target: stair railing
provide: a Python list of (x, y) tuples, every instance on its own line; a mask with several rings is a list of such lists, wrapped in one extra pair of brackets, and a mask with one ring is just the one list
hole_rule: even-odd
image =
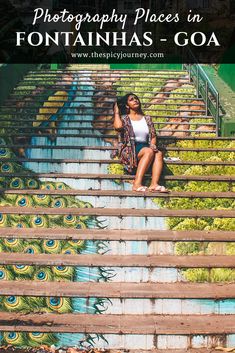
[(218, 136), (220, 135), (221, 127), (220, 110), (219, 93), (207, 75), (203, 68), (196, 60), (191, 50), (189, 53), (190, 57), (194, 63), (192, 64), (183, 64), (183, 69), (187, 70), (189, 74), (189, 78), (190, 82), (194, 82), (196, 89), (197, 98), (202, 97), (205, 103), (206, 114), (210, 113), (214, 119), (216, 124), (216, 135)]

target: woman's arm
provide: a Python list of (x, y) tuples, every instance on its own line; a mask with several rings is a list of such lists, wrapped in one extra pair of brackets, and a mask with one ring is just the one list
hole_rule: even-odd
[(156, 145), (157, 143), (157, 141), (156, 136), (152, 138), (150, 142), (151, 145)]
[(155, 127), (153, 122), (151, 118), (150, 119), (150, 135), (151, 133), (150, 140), (150, 147), (153, 151), (157, 152), (158, 151), (157, 144), (157, 140)]
[(121, 130), (123, 128), (123, 124), (121, 119), (119, 109), (117, 103), (115, 103), (114, 106), (114, 124), (113, 124), (115, 129), (117, 130)]

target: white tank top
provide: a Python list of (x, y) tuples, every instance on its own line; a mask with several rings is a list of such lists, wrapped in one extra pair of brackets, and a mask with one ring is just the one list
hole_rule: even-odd
[(135, 141), (138, 142), (144, 143), (148, 141), (149, 131), (149, 129), (146, 121), (144, 117), (140, 120), (134, 121), (130, 119), (131, 121), (132, 126), (134, 131), (135, 137)]

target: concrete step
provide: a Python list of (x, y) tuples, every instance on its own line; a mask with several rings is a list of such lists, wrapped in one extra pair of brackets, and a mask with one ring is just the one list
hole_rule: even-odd
[[(117, 135), (111, 134), (99, 134), (98, 132), (95, 134), (56, 134), (57, 145), (62, 144), (70, 145), (69, 141), (74, 139), (70, 139), (73, 137), (79, 138), (81, 146), (86, 146), (88, 140), (91, 141), (89, 145), (94, 146), (96, 141), (99, 146), (104, 146), (104, 139), (106, 138), (113, 139), (117, 140)], [(221, 141), (231, 141), (235, 140), (235, 138), (222, 137), (210, 136), (203, 136), (197, 135), (199, 136), (187, 136), (183, 137), (171, 136), (157, 136), (158, 140), (164, 141), (168, 141), (168, 143), (173, 143), (177, 141), (214, 141), (212, 142)], [(49, 139), (52, 135), (47, 133), (43, 133), (39, 135), (31, 133), (23, 133), (25, 134), (17, 133), (9, 134), (1, 133), (0, 137), (4, 138), (5, 137), (37, 137), (42, 139), (48, 137)], [(63, 139), (62, 141), (58, 138), (62, 137)], [(76, 146), (78, 142), (76, 139)]]
[(79, 80), (87, 77), (89, 78), (91, 77), (97, 79), (117, 78), (121, 79), (125, 78), (138, 77), (146, 80), (152, 77), (162, 77), (164, 76), (169, 77), (173, 76), (177, 78), (182, 76), (187, 77), (189, 76), (187, 71), (182, 70), (143, 70), (145, 71), (139, 70), (111, 70), (113, 69), (100, 71), (83, 70), (79, 70), (75, 71), (75, 70), (70, 71), (65, 69), (66, 70), (54, 71), (50, 71), (44, 70), (29, 72), (23, 78), (28, 78), (41, 77), (45, 79), (52, 77), (63, 77), (65, 74), (67, 78), (75, 78)]
[[(135, 178), (133, 176), (130, 178), (120, 178), (110, 175), (110, 178), (96, 178), (92, 175), (90, 179), (88, 174), (80, 177), (77, 173), (75, 177), (70, 176), (72, 174), (52, 174), (39, 174), (28, 176), (20, 176), (23, 180), (23, 184), (28, 181), (32, 178), (39, 177), (41, 182), (57, 182), (64, 183), (73, 189), (88, 190), (99, 190), (132, 191), (132, 185), (131, 181)], [(212, 175), (203, 180), (202, 177), (184, 176), (181, 177), (176, 175), (175, 177), (167, 176), (161, 179), (160, 184), (167, 182), (167, 185), (171, 193), (163, 196), (167, 198), (172, 196), (172, 185), (170, 181), (180, 180), (185, 186), (193, 180), (197, 181), (199, 183), (211, 183), (218, 182), (227, 183), (225, 188), (225, 192), (231, 192), (233, 185), (235, 177), (226, 177), (221, 176), (219, 179), (215, 174), (214, 179)], [(0, 186), (3, 188), (16, 190), (19, 189), (20, 181), (16, 173), (16, 177), (13, 175), (7, 175), (9, 179), (4, 183), (3, 181)], [(149, 185), (149, 179), (144, 180), (144, 185)], [(208, 196), (203, 194), (199, 194), (199, 197)], [(187, 197), (190, 192), (187, 192), (187, 194), (181, 194)], [(183, 188), (184, 187), (182, 184), (182, 193), (184, 193)], [(2, 178), (6, 176), (3, 172)], [(222, 193), (219, 197), (223, 197)], [(162, 193), (158, 196), (161, 197)], [(12, 180), (9, 178), (15, 178)]]
[[(178, 92), (179, 96), (179, 98), (177, 95), (177, 98), (171, 97), (165, 91), (166, 97), (163, 98), (166, 105), (169, 100), (172, 101), (176, 100), (178, 106), (178, 102), (183, 101), (181, 102), (187, 105), (187, 102), (193, 101), (197, 100), (197, 102), (202, 102), (199, 104), (203, 104), (204, 100), (201, 98), (197, 98), (196, 95), (190, 94), (190, 98), (183, 95), (181, 97), (181, 92)], [(3, 102), (6, 104), (11, 103), (26, 102), (26, 101), (22, 95), (11, 94), (9, 98)], [(99, 94), (98, 96), (94, 94), (93, 101), (94, 102), (99, 102), (101, 98), (105, 98), (105, 103), (111, 103), (116, 101), (116, 97), (114, 96), (108, 96), (104, 94)], [(144, 95), (140, 95), (138, 96), (140, 100), (144, 99), (146, 101), (142, 104), (149, 104), (153, 105), (158, 104), (158, 103), (151, 102), (151, 100), (156, 99), (156, 94), (152, 93), (154, 92), (149, 92), (147, 97)], [(40, 95), (40, 93), (35, 96), (31, 96), (29, 101), (27, 99), (27, 103), (35, 102), (40, 103), (44, 103), (46, 98), (45, 95)], [(67, 100), (68, 96), (62, 92), (59, 96), (61, 98), (66, 98), (66, 101), (65, 99), (61, 100), (56, 100), (56, 102), (64, 102), (71, 103), (75, 101), (73, 100)], [(75, 98), (75, 99), (79, 99), (80, 97), (87, 98), (89, 99), (86, 101), (83, 100), (83, 103), (90, 103), (90, 95), (85, 95), (79, 96), (78, 94)], [(78, 86), (78, 91), (75, 92), (80, 92)], [(50, 96), (49, 92), (48, 94), (48, 98)], [(159, 103), (162, 103), (161, 100)]]
[[(84, 88), (80, 89), (78, 85), (78, 87), (76, 90), (77, 93), (82, 91), (82, 97), (91, 96), (91, 91), (95, 93), (99, 93), (114, 94), (114, 95), (118, 94), (123, 93), (123, 90), (119, 91), (118, 87), (115, 89), (107, 89), (103, 87), (104, 86), (98, 87), (94, 86), (94, 90)], [(156, 94), (167, 94), (172, 96), (176, 95), (182, 97), (188, 97), (190, 91), (190, 95), (195, 97), (196, 100), (197, 98), (196, 93), (196, 89), (192, 90), (193, 86), (188, 89), (184, 87), (185, 92), (173, 92), (175, 91), (166, 92), (161, 90), (165, 87), (162, 86), (160, 87), (153, 87), (157, 89)], [(32, 91), (35, 88), (39, 86), (40, 85), (33, 85), (28, 89), (29, 86), (25, 86), (21, 84), (13, 89), (13, 92), (11, 96), (17, 96), (22, 97), (22, 95), (25, 95), (25, 91)], [(69, 88), (65, 88), (65, 86), (59, 85), (57, 87), (54, 85), (43, 85), (45, 84), (41, 85), (41, 92), (43, 92), (43, 89), (50, 89), (50, 94), (52, 95), (53, 94), (59, 90), (63, 89), (64, 93), (65, 92), (72, 90)], [(135, 89), (135, 94), (138, 94), (138, 96), (148, 93), (146, 90), (141, 90), (141, 87), (137, 89)], [(168, 86), (168, 89), (175, 89), (175, 87)], [(133, 90), (133, 87), (129, 88)], [(32, 86), (34, 87), (32, 90)], [(189, 90), (189, 92), (186, 91)], [(28, 96), (28, 92), (27, 93)]]
[(120, 217), (180, 217), (184, 218), (193, 217), (204, 217), (227, 218), (235, 218), (235, 210), (230, 210), (224, 209), (218, 210), (202, 209), (198, 210), (194, 209), (182, 209), (178, 210), (170, 209), (126, 209), (124, 210), (116, 208), (86, 208), (60, 208), (38, 207), (23, 207), (5, 206), (0, 208), (0, 214), (6, 214), (35, 215), (33, 214), (42, 215), (56, 215), (95, 216)]
[[(79, 79), (75, 78), (73, 82), (65, 80), (62, 80), (54, 78), (54, 82), (51, 82), (51, 84), (48, 84), (47, 79), (29, 80), (24, 80), (20, 82), (15, 87), (15, 91), (19, 87), (30, 87), (30, 90), (34, 86), (38, 86), (42, 85), (44, 87), (59, 87), (61, 88), (66, 87), (70, 87), (75, 85), (80, 86), (78, 85), (83, 85), (87, 86), (83, 89), (87, 90), (88, 86), (92, 90), (104, 89), (105, 87), (104, 83), (111, 80), (97, 80), (99, 79), (94, 80), (90, 77), (82, 77)], [(120, 80), (116, 82), (112, 82), (114, 88), (118, 89), (120, 86), (123, 91), (123, 88), (131, 88), (131, 89), (144, 87), (146, 91), (146, 84), (148, 84), (148, 90), (159, 88), (163, 88), (165, 83), (167, 83), (167, 78), (165, 77), (162, 82), (161, 78), (154, 78), (146, 80), (140, 80), (136, 82), (130, 82), (130, 79), (126, 80)], [(185, 89), (190, 91), (196, 87), (188, 81), (182, 82), (181, 81), (181, 85), (186, 85)], [(166, 87), (175, 89), (179, 87), (174, 86), (174, 82), (169, 82), (169, 86)], [(179, 77), (179, 79), (184, 79), (184, 77)]]
[(189, 242), (235, 242), (235, 231), (221, 231), (212, 230), (214, 231), (193, 230), (183, 231), (161, 230), (120, 230), (112, 229), (114, 230), (100, 229), (78, 229), (68, 228), (69, 229), (58, 228), (54, 229), (52, 233), (50, 228), (24, 228), (0, 227), (0, 239), (46, 239), (69, 240), (92, 240), (115, 241), (125, 242), (130, 241), (139, 241), (141, 242), (146, 241), (148, 242), (157, 241)]
[[(75, 145), (71, 146), (57, 145), (52, 144), (48, 145), (16, 144), (7, 144), (6, 145), (4, 141), (0, 141), (0, 149), (8, 148), (11, 149), (15, 149), (22, 148), (27, 149), (56, 150), (78, 150), (81, 152), (85, 153), (85, 151), (92, 151), (93, 157), (95, 153), (105, 152), (104, 153), (108, 152), (110, 157), (110, 153), (118, 149), (110, 145), (106, 146), (85, 146)], [(171, 147), (165, 146), (164, 148), (158, 149), (168, 152), (193, 152), (200, 153), (207, 152), (212, 154), (213, 153), (226, 152), (230, 153), (235, 152), (235, 148), (213, 148), (215, 147), (207, 148), (202, 148), (194, 147), (190, 148), (176, 147), (175, 146)]]
[(41, 76), (45, 78), (45, 77), (56, 76), (54, 77), (62, 76), (66, 74), (67, 77), (79, 77), (80, 74), (83, 77), (90, 76), (92, 73), (92, 77), (102, 78), (106, 78), (115, 77), (120, 78), (120, 74), (122, 75), (121, 78), (126, 77), (128, 78), (134, 76), (138, 77), (143, 78), (143, 76), (149, 78), (149, 77), (164, 76), (170, 77), (172, 76), (176, 77), (184, 75), (184, 76), (188, 75), (188, 71), (174, 70), (156, 70), (152, 71), (146, 70), (145, 71), (141, 70), (98, 70), (100, 71), (94, 70), (87, 70), (84, 72), (79, 72), (79, 71), (63, 69), (63, 71), (59, 70), (53, 71), (49, 70), (31, 71), (26, 74), (24, 78), (32, 77), (32, 78)]
[(161, 268), (177, 268), (181, 269), (186, 268), (235, 268), (235, 255), (198, 255), (194, 256), (188, 255), (181, 256), (181, 255), (122, 255), (94, 254), (46, 254), (43, 253), (39, 254), (14, 253), (1, 252), (0, 255), (0, 265), (6, 265), (51, 266), (68, 266), (111, 267), (127, 267), (152, 268), (156, 267)]
[(234, 298), (235, 294), (235, 283), (220, 284), (212, 283), (178, 283), (174, 284), (170, 283), (166, 284), (146, 283), (126, 283), (122, 282), (110, 283), (98, 283), (62, 282), (34, 281), (25, 280), (21, 281), (1, 281), (0, 295), (8, 296), (15, 295), (13, 296), (60, 297), (69, 297), (74, 298), (78, 297), (85, 298), (92, 298), (90, 297), (100, 298), (109, 297), (107, 298), (130, 299), (212, 299), (217, 299), (215, 300)]
[[(19, 163), (27, 162), (34, 163), (32, 162), (39, 163), (48, 163), (53, 164), (55, 163), (60, 164), (64, 163), (65, 164), (85, 164), (93, 164), (108, 167), (105, 165), (116, 164), (121, 164), (120, 160), (108, 159), (103, 159), (105, 160), (99, 159), (61, 159), (59, 158), (51, 159), (49, 155), (48, 158), (2, 158), (1, 161), (2, 163), (9, 162), (21, 162)], [(166, 159), (165, 164), (170, 165), (196, 165), (207, 166), (214, 165), (229, 166), (233, 166), (235, 165), (235, 161), (198, 161), (176, 160), (178, 161), (170, 160)], [(81, 170), (84, 171), (84, 169)]]
[[(88, 126), (86, 125), (88, 125), (86, 121), (83, 122), (84, 126), (80, 126), (83, 125), (83, 124), (77, 124), (72, 121), (68, 122), (69, 121), (63, 121), (59, 123), (57, 127), (53, 127), (43, 126), (39, 128), (38, 126), (29, 126), (29, 124), (23, 125), (24, 124), (16, 126), (15, 124), (3, 126), (6, 131), (18, 128), (20, 129), (20, 132), (28, 131), (29, 130), (33, 132), (36, 130), (40, 129), (40, 131), (44, 131), (49, 129), (52, 131), (57, 130), (74, 131), (79, 131), (83, 132), (85, 130), (92, 131), (102, 131), (106, 132), (112, 130), (112, 127), (92, 127), (92, 125)], [(183, 125), (181, 126), (186, 126), (190, 125), (191, 128), (196, 128), (201, 125), (211, 127), (209, 126), (213, 126), (217, 125), (214, 123), (210, 123), (202, 122), (198, 123), (184, 122), (180, 122), (179, 120), (178, 124)], [(175, 125), (176, 123), (177, 122), (168, 122), (167, 120), (164, 122), (155, 122), (154, 125), (161, 125), (165, 124), (170, 125)], [(67, 125), (65, 126), (60, 126), (62, 125)], [(161, 130), (163, 129), (159, 129), (157, 130)]]
[(110, 315), (104, 314), (100, 315), (84, 314), (56, 314), (52, 313), (36, 314), (6, 313), (1, 313), (1, 318), (0, 331), (7, 331), (30, 332), (34, 331), (39, 332), (61, 332), (76, 333), (84, 332), (88, 333), (139, 334), (165, 334), (182, 335), (231, 334), (235, 332), (235, 315), (226, 315), (222, 317), (219, 315), (130, 315)]
[[(69, 109), (71, 114), (72, 112), (77, 113), (78, 108), (82, 113), (83, 111), (87, 114), (93, 115), (93, 112), (99, 113), (101, 116), (103, 112), (104, 113), (111, 115), (113, 115), (113, 109), (105, 107), (101, 107), (91, 106), (89, 107), (82, 104), (80, 104), (84, 102), (77, 102), (78, 106), (74, 106), (76, 102), (71, 106), (66, 108), (66, 107), (57, 106), (53, 105), (44, 107), (44, 109), (48, 109), (50, 108), (55, 109), (59, 109), (64, 110)], [(150, 112), (161, 112), (161, 111), (165, 113), (170, 115), (170, 113), (166, 113), (167, 112), (173, 112), (175, 116), (175, 114), (185, 112), (195, 113), (201, 115), (205, 114), (206, 116), (206, 113), (205, 109), (191, 109), (186, 107), (185, 109), (172, 109), (170, 105), (166, 104), (162, 105), (167, 107), (159, 108), (145, 108), (145, 111), (146, 115)], [(0, 106), (0, 110), (1, 108), (3, 110), (1, 111), (7, 115), (9, 112), (10, 114), (14, 114), (18, 112), (19, 108), (16, 104), (15, 106)], [(27, 106), (27, 112), (37, 114), (39, 109), (39, 107), (35, 107)], [(66, 111), (64, 113), (66, 116)]]
[[(101, 131), (100, 136), (104, 137), (102, 138), (116, 136), (118, 135), (112, 134), (114, 130), (110, 129), (104, 129), (107, 133), (108, 134), (102, 133), (103, 129), (89, 128), (79, 129), (69, 128), (67, 129), (59, 128), (60, 131), (53, 129), (48, 128), (41, 132), (39, 126), (39, 128), (34, 131), (30, 132), (30, 133), (26, 131), (26, 132), (23, 131), (24, 129), (17, 134), (16, 132), (12, 133), (7, 133), (8, 129), (3, 130), (3, 132), (0, 136), (13, 137), (11, 136), (25, 137), (30, 136), (34, 137), (39, 136), (48, 136), (48, 130), (52, 130), (51, 131), (55, 130), (57, 132), (53, 135), (53, 133), (49, 133), (51, 137), (52, 135), (54, 140), (58, 137), (56, 136), (61, 136), (64, 134), (71, 137), (76, 136), (78, 136), (72, 132), (79, 130), (80, 134), (81, 135), (85, 134), (89, 135), (93, 131), (98, 134), (100, 130)], [(182, 132), (187, 133), (185, 134), (192, 133), (197, 133), (198, 135), (203, 134), (201, 135), (207, 134), (205, 133), (211, 134), (215, 133), (215, 129), (210, 129), (208, 126), (208, 130), (197, 130), (197, 129), (196, 125), (194, 129), (194, 127), (188, 129), (183, 127), (181, 129), (177, 129), (177, 133)], [(157, 129), (157, 131), (160, 135), (162, 132), (170, 134), (176, 131), (174, 128), (170, 129), (163, 127), (161, 129)], [(203, 125), (203, 122), (198, 125)], [(36, 132), (40, 131), (39, 133)], [(110, 131), (110, 136), (109, 134)]]
[[(4, 113), (4, 111), (0, 111), (0, 121), (9, 122), (9, 121), (14, 122), (19, 122), (19, 120), (23, 122), (35, 122), (35, 118), (31, 118), (36, 116), (35, 113), (26, 113), (23, 111), (10, 112)], [(69, 120), (75, 122), (79, 122), (89, 123), (97, 121), (95, 117), (100, 117), (102, 113), (93, 112), (95, 113), (90, 113), (82, 112), (78, 111), (73, 113), (69, 111), (59, 113), (61, 117), (67, 116), (73, 118)], [(184, 119), (190, 119), (191, 122), (195, 119), (204, 119), (206, 122), (206, 119), (213, 119), (213, 117), (209, 115), (203, 114), (195, 114), (193, 115), (184, 115)], [(102, 118), (101, 123), (105, 123), (106, 118), (108, 123), (112, 122), (113, 112), (112, 114), (105, 112), (102, 114)], [(37, 120), (38, 122), (43, 121), (43, 116), (51, 116), (52, 114), (47, 112), (43, 113), (38, 112), (37, 115), (38, 119)], [(161, 114), (155, 113), (157, 114), (151, 114), (151, 118), (166, 118)], [(166, 117), (169, 118), (179, 118), (179, 115), (171, 114)], [(66, 122), (70, 122), (67, 119)]]
[[(20, 120), (8, 120), (10, 121), (3, 121), (2, 126), (6, 131), (13, 128), (15, 129), (19, 129), (19, 133), (32, 131), (33, 132), (40, 130), (42, 132), (46, 132), (49, 130), (53, 132), (56, 130), (56, 132), (62, 132), (57, 130), (66, 130), (64, 131), (71, 130), (73, 133), (73, 130), (78, 130), (84, 133), (84, 130), (89, 130), (93, 129), (96, 131), (100, 131), (104, 133), (110, 132), (113, 129), (108, 121), (100, 122), (91, 121), (85, 120), (81, 121), (77, 120), (70, 121), (66, 120), (64, 121), (60, 121), (57, 125), (57, 129), (54, 125), (50, 127), (50, 121), (47, 126), (40, 126), (40, 122), (41, 121), (37, 120), (37, 126), (32, 126), (28, 120), (21, 120), (22, 121), (20, 125), (15, 124)], [(196, 128), (201, 125), (209, 127), (214, 126), (215, 123), (209, 123), (203, 121), (204, 122), (197, 123), (191, 122), (187, 122), (177, 123), (183, 126), (190, 125), (191, 128)], [(153, 123), (157, 126), (165, 124), (170, 125), (175, 125), (175, 122), (168, 122), (167, 120), (164, 122)]]
[[(81, 69), (75, 64), (71, 64), (71, 66), (66, 66), (65, 68), (61, 69), (57, 69), (55, 73), (55, 71), (50, 69), (30, 70), (27, 74), (36, 74), (39, 72), (45, 74), (51, 73), (54, 74), (74, 74), (72, 73), (79, 74), (99, 74), (103, 76), (103, 75), (108, 74), (115, 74), (119, 73), (130, 74), (134, 73), (139, 74), (144, 74), (146, 75), (151, 74), (166, 73), (170, 75), (179, 74), (188, 74), (188, 70), (170, 69), (163, 69), (165, 70), (159, 69), (154, 70), (134, 69), (117, 69), (103, 68), (97, 67), (100, 65), (86, 65), (85, 68)], [(76, 66), (76, 69), (74, 69), (74, 66)]]
[[(92, 171), (103, 174), (108, 172), (108, 167), (115, 164), (120, 164), (119, 160), (109, 160), (79, 159), (51, 159), (49, 154), (47, 158), (29, 158), (7, 159), (9, 158), (2, 159), (2, 163), (7, 165), (8, 162), (13, 163), (24, 163), (25, 167), (30, 169), (37, 173), (50, 173), (48, 172), (57, 173), (61, 173), (62, 172), (67, 173), (71, 173), (71, 171), (74, 173), (89, 173)], [(235, 167), (235, 161), (183, 161), (168, 161), (164, 163), (167, 166), (188, 166), (188, 168), (191, 166), (201, 166), (206, 169), (209, 166), (226, 166)], [(232, 174), (235, 174), (235, 171), (234, 173), (231, 171)], [(4, 167), (1, 168), (4, 170)]]
[[(84, 100), (85, 96), (80, 102), (79, 96), (76, 96), (74, 100), (56, 100), (56, 102), (53, 102), (45, 100), (36, 99), (37, 97), (32, 101), (20, 100), (6, 100), (2, 108), (14, 107), (12, 108), (18, 107), (18, 103), (30, 103), (34, 102), (34, 104), (40, 104), (47, 103), (46, 108), (52, 107), (55, 108), (71, 108), (66, 105), (61, 107), (61, 105), (56, 106), (55, 104), (59, 103), (70, 104), (72, 103), (72, 107), (76, 107), (76, 105), (86, 104), (92, 102), (89, 100)], [(145, 110), (150, 106), (154, 109), (154, 106), (162, 106), (171, 108), (171, 106), (177, 106), (177, 108), (182, 107), (195, 107), (196, 106), (205, 108), (205, 104), (201, 99), (197, 104), (183, 101), (179, 103), (178, 98), (176, 103), (167, 102), (172, 100), (168, 98), (162, 102), (143, 102), (142, 105)], [(115, 101), (115, 97), (110, 101), (105, 100), (102, 103), (102, 109), (112, 109)], [(100, 95), (97, 104), (100, 104)], [(30, 108), (30, 104), (27, 104), (27, 109)], [(94, 97), (94, 104), (96, 101), (97, 97)], [(89, 104), (88, 107), (83, 106), (83, 108), (90, 108)], [(95, 104), (93, 108), (99, 108)], [(191, 102), (192, 101), (196, 100), (191, 98)], [(104, 96), (105, 99), (108, 96)], [(181, 111), (185, 111), (182, 108)]]
[[(64, 180), (70, 179), (75, 180), (79, 179), (81, 181), (87, 182), (93, 180), (100, 183), (105, 179), (105, 181), (110, 180), (111, 186), (114, 180), (118, 180), (120, 182), (126, 182), (130, 181), (134, 179), (134, 175), (130, 175), (128, 174), (124, 175), (114, 174), (89, 174), (67, 173), (36, 173), (38, 174), (32, 173), (20, 173), (14, 172), (16, 173), (7, 173), (8, 178), (13, 178), (17, 177), (22, 178), (37, 178), (54, 181), (59, 181), (56, 179), (66, 179)], [(163, 175), (161, 180), (170, 181), (175, 181), (175, 180), (188, 182), (186, 181), (211, 182), (226, 182), (228, 183), (235, 182), (235, 175), (207, 175), (203, 176), (199, 175)], [(100, 187), (93, 187), (93, 189), (100, 189), (104, 190), (106, 188)], [(0, 173), (0, 178), (6, 176), (6, 173)], [(150, 178), (150, 174), (146, 174), (146, 178)], [(96, 185), (102, 185), (98, 184)]]
[(196, 210), (183, 209), (179, 210), (167, 209), (157, 209), (157, 205), (154, 209), (137, 208), (139, 209), (122, 208), (124, 209), (116, 208), (56, 208), (34, 207), (9, 207), (5, 206), (0, 208), (0, 213), (4, 215), (37, 215), (40, 224), (41, 215), (87, 216), (95, 216), (102, 226), (111, 229), (146, 229), (150, 230), (167, 229), (166, 218), (168, 217), (191, 218), (203, 218), (207, 217), (211, 218), (235, 218), (235, 210), (210, 210), (206, 209)]
[[(192, 249), (195, 244), (201, 254), (207, 255), (211, 255), (215, 254), (224, 255), (228, 254), (228, 250), (230, 247), (230, 242), (234, 240), (234, 236), (233, 232), (224, 233), (214, 232), (208, 236), (206, 231), (199, 233), (191, 231), (194, 234), (185, 235), (175, 231), (151, 231), (145, 230), (145, 234), (139, 230), (111, 230), (104, 232), (98, 229), (85, 229), (83, 233), (73, 232), (69, 228), (67, 234), (65, 229), (61, 228), (53, 228), (53, 235), (50, 229), (45, 229), (44, 232), (38, 232), (33, 228), (23, 232), (17, 232), (17, 228), (13, 228), (10, 233), (9, 228), (4, 233), (0, 233), (0, 239), (9, 239), (9, 241), (2, 240), (3, 249), (9, 250), (11, 239), (39, 240), (40, 239), (47, 243), (48, 238), (52, 243), (54, 239), (65, 240), (61, 243), (69, 246), (72, 239), (81, 241), (82, 240), (86, 241), (84, 245), (82, 241), (82, 252), (89, 253), (89, 249), (95, 248), (100, 253), (111, 255), (128, 255), (132, 254), (139, 255), (172, 255), (179, 254), (179, 246), (183, 247), (188, 248), (188, 254), (194, 253)], [(29, 246), (26, 250), (20, 251), (26, 253), (35, 253), (34, 248)], [(72, 253), (67, 248), (66, 253)], [(178, 242), (184, 242), (183, 246)], [(205, 243), (210, 241), (210, 244)]]
[(140, 198), (144, 198), (146, 202), (150, 198), (201, 198), (215, 198), (234, 199), (235, 193), (233, 192), (204, 192), (182, 191), (172, 191), (168, 193), (158, 192), (151, 192), (147, 190), (144, 192), (138, 192), (118, 190), (103, 190), (99, 189), (87, 190), (82, 189), (78, 190), (71, 189), (65, 190), (59, 190), (37, 189), (7, 189), (0, 188), (0, 194), (5, 195), (39, 195), (62, 196), (80, 196), (78, 197), (85, 196), (90, 197), (90, 201), (93, 206), (96, 207), (92, 201), (96, 197), (101, 199), (102, 198), (110, 199), (109, 203), (112, 203), (112, 200), (116, 198), (125, 199), (138, 198), (138, 202), (140, 202)]
[[(33, 189), (29, 190), (25, 189), (10, 190), (6, 189), (0, 189), (0, 194), (5, 195), (20, 195), (17, 201), (17, 206), (21, 206), (21, 199), (23, 199), (25, 195), (50, 195), (51, 199), (61, 197), (76, 196), (81, 202), (90, 203), (93, 207), (102, 208), (122, 208), (126, 209), (130, 208), (149, 209), (158, 209), (157, 199), (162, 198), (170, 200), (176, 198), (195, 199), (193, 198), (204, 199), (210, 198), (219, 199), (227, 199), (234, 200), (235, 192), (176, 192), (172, 191), (169, 193), (135, 192), (131, 191), (113, 190), (51, 190), (41, 189), (37, 190)], [(153, 202), (155, 198), (156, 202)]]

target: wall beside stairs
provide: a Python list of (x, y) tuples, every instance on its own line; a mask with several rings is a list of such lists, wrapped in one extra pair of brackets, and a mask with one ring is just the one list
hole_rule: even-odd
[(31, 64), (2, 64), (0, 67), (0, 88), (1, 86), (0, 95), (0, 104), (2, 104), (12, 91), (13, 89), (16, 85), (30, 69), (32, 69), (36, 68), (36, 65)]
[(229, 85), (231, 89), (235, 92), (235, 84), (234, 80), (235, 74), (235, 64), (221, 64), (218, 71), (219, 75), (224, 81), (225, 82)]
[[(72, 67), (70, 72), (65, 70), (59, 71), (53, 77), (50, 71), (42, 73), (42, 80), (39, 71), (28, 74), (14, 92), (13, 99), (23, 90), (21, 99), (32, 98), (32, 105), (21, 106), (20, 129), (15, 123), (3, 126), (0, 147), (1, 187), (6, 191), (1, 197), (0, 206), (10, 207), (19, 206), (22, 214), (0, 214), (0, 227), (43, 229), (55, 233), (60, 229), (65, 231), (93, 229), (110, 232), (124, 230), (136, 237), (135, 232), (141, 232), (169, 230), (175, 232), (196, 230), (205, 232), (203, 236), (214, 231), (235, 231), (234, 218), (194, 216), (190, 217), (127, 217), (124, 213), (133, 210), (193, 210), (216, 210), (231, 211), (235, 208), (230, 192), (234, 191), (234, 141), (216, 140), (213, 130), (206, 132), (183, 130), (182, 139), (165, 140), (167, 157), (178, 158), (176, 164), (168, 158), (165, 170), (165, 184), (173, 193), (168, 199), (157, 195), (137, 196), (130, 193), (131, 185), (124, 177), (124, 172), (117, 161), (111, 160), (114, 133), (110, 126), (105, 131), (102, 118), (107, 110), (104, 103), (112, 104), (117, 95), (131, 90), (137, 92), (144, 89), (143, 100), (159, 127), (164, 129), (171, 115), (188, 112), (190, 107), (187, 102), (196, 100), (195, 88), (188, 82), (187, 72), (157, 72), (161, 76), (153, 79), (145, 78), (127, 79), (116, 70), (101, 78), (89, 70), (81, 71)], [(165, 298), (108, 297), (108, 292), (102, 297), (67, 297), (63, 296), (35, 297), (20, 295), (0, 296), (0, 312), (29, 313), (71, 314), (150, 315), (168, 316), (174, 319), (174, 315), (186, 316), (195, 314), (203, 322), (203, 315), (218, 315), (235, 314), (234, 300), (230, 298)], [(118, 283), (122, 282), (129, 284), (136, 282), (156, 285), (156, 292), (160, 284), (172, 285), (199, 283), (226, 283), (235, 281), (235, 272), (233, 268), (214, 268), (170, 266), (138, 266), (129, 266), (29, 266), (9, 264), (0, 268), (0, 280), (17, 281), (38, 280), (70, 283), (91, 282), (95, 284)], [(144, 255), (148, 259), (153, 255), (188, 256), (190, 260), (203, 255), (207, 256), (217, 254), (230, 256), (235, 254), (235, 243), (204, 241), (178, 241), (173, 239), (112, 241), (59, 239), (50, 239), (49, 234), (47, 239), (21, 239), (1, 238), (0, 251), (9, 253), (54, 254), (68, 256), (73, 254), (77, 256), (101, 254), (104, 258), (110, 255)], [(123, 349), (165, 349), (209, 348), (221, 345), (230, 346), (235, 344), (235, 332), (204, 332), (193, 330), (193, 334), (174, 333), (174, 320), (167, 332), (121, 333), (69, 333), (52, 333), (2, 332), (1, 344), (22, 347), (54, 344), (58, 347), (75, 346), (90, 346)], [(62, 215), (47, 214), (52, 209), (62, 210), (66, 208), (88, 210), (94, 208), (122, 209), (122, 216)], [(175, 80), (176, 86), (166, 94), (168, 101), (159, 101), (159, 90), (168, 84), (166, 80)], [(115, 173), (115, 178), (94, 179), (87, 177), (66, 177), (67, 173), (105, 175)], [(12, 101), (3, 112), (11, 119), (17, 114)], [(46, 214), (24, 214), (31, 207), (43, 207)], [(199, 127), (209, 121), (205, 115), (199, 118), (193, 115)], [(111, 195), (91, 194), (94, 190), (111, 191)], [(80, 189), (79, 195), (61, 195), (60, 192), (68, 192)], [(199, 194), (214, 192), (214, 197), (203, 197)], [(105, 103), (99, 96), (102, 88), (105, 94)], [(32, 112), (32, 122), (27, 128), (29, 116)], [(16, 140), (11, 139), (11, 132), (16, 132)], [(174, 192), (181, 192), (181, 197), (174, 196)], [(150, 103), (150, 99), (153, 95), (157, 101)], [(175, 132), (168, 126), (168, 134)], [(114, 194), (121, 191), (125, 194), (120, 196)], [(82, 134), (75, 134), (83, 127)], [(46, 128), (49, 136), (43, 136)], [(92, 145), (94, 150), (85, 149)], [(24, 133), (23, 140), (17, 140)], [(92, 192), (87, 196), (84, 190)], [(47, 190), (55, 193), (47, 195)], [(79, 115), (82, 121), (77, 122)], [(173, 101), (175, 93), (177, 101)], [(115, 94), (110, 93), (111, 88)], [(22, 188), (26, 194), (21, 193)]]

